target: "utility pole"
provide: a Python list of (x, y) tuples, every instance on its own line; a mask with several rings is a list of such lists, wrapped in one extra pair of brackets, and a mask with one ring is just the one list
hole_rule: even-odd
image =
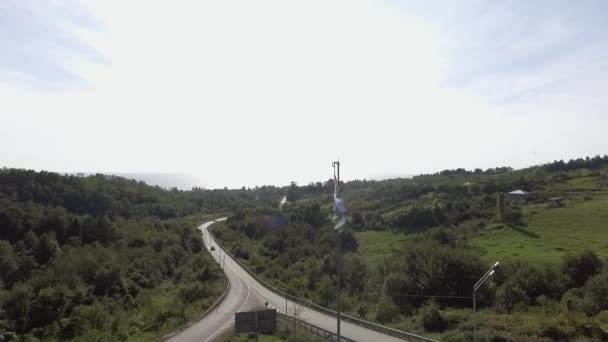
[[(337, 269), (337, 341), (340, 342), (341, 340), (341, 331), (340, 327), (341, 311), (341, 256), (340, 238), (339, 231), (336, 231), (336, 239)], [(335, 180), (338, 183), (334, 185), (337, 190), (335, 196), (341, 199), (341, 195), (339, 187), (340, 181), (340, 163), (341, 162), (337, 161), (332, 163), (334, 170), (334, 175), (336, 175), (336, 165), (337, 167), (337, 176)]]
[(477, 324), (476, 301), (476, 292), (483, 284), (488, 278), (494, 274), (495, 270), (495, 268), (500, 264), (497, 260), (492, 266), (481, 278), (474, 286), (473, 289), (473, 313), (474, 317), (473, 322), (474, 338), (474, 342), (477, 342)]

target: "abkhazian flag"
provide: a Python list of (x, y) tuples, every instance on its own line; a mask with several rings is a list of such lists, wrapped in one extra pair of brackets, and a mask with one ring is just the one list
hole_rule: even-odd
[(339, 184), (334, 171), (334, 197), (335, 207), (333, 219), (335, 223), (334, 229), (339, 231), (341, 227), (343, 227), (346, 223), (346, 208), (343, 200), (340, 196), (339, 191)]

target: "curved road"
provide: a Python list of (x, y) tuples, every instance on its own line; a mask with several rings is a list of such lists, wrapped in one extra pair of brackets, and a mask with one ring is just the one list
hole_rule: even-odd
[[(233, 329), (235, 312), (262, 309), (265, 302), (281, 312), (285, 312), (285, 298), (278, 295), (263, 286), (235, 262), (229, 255), (224, 252), (210, 236), (208, 227), (217, 221), (225, 220), (226, 218), (204, 223), (199, 228), (203, 234), (205, 245), (212, 255), (215, 261), (223, 267), (230, 284), (229, 292), (223, 302), (212, 312), (196, 323), (168, 340), (174, 342), (210, 342), (227, 329)], [(383, 341), (392, 342), (402, 342), (403, 340), (362, 327), (342, 320), (341, 325), (341, 335), (360, 342), (368, 341), (375, 342)], [(298, 305), (299, 317), (304, 320), (321, 328), (336, 332), (336, 318), (332, 316)], [(293, 316), (294, 308), (294, 303), (288, 300), (288, 314)], [(211, 251), (211, 246), (215, 246), (215, 251)]]

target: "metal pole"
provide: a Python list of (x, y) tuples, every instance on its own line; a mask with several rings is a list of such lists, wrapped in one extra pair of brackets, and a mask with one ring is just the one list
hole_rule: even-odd
[(337, 248), (338, 260), (337, 262), (338, 264), (337, 292), (337, 333), (338, 341), (342, 340), (341, 339), (340, 323), (341, 315), (341, 259), (340, 240), (338, 235), (338, 243)]
[(481, 278), (473, 287), (473, 308), (474, 312), (473, 314), (474, 338), (474, 342), (477, 342), (476, 325), (477, 325), (476, 302), (476, 292), (490, 276), (492, 276), (495, 271), (495, 268), (500, 264), (497, 260), (491, 267)]
[(474, 319), (474, 323), (473, 321), (474, 329), (474, 342), (477, 342), (476, 327), (477, 322), (476, 307), (476, 292), (474, 289), (473, 294), (473, 301)]
[(255, 326), (256, 338), (256, 342), (258, 342), (258, 313), (256, 310), (255, 315)]
[[(288, 307), (287, 290), (288, 290), (287, 283), (287, 269), (285, 269), (285, 314), (288, 319)], [(288, 326), (287, 321), (289, 320), (286, 320), (285, 329), (286, 336), (288, 333)]]
[[(336, 246), (337, 258), (337, 338), (338, 342), (342, 341), (341, 340), (341, 326), (340, 322), (341, 318), (341, 258), (340, 237), (338, 232), (336, 232), (336, 238), (337, 242)], [(334, 168), (337, 164), (337, 192), (336, 196), (341, 199), (341, 192), (339, 187), (340, 181), (340, 162), (338, 161), (334, 163)]]

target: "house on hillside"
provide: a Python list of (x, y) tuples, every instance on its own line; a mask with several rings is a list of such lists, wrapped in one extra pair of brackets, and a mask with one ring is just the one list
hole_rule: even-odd
[(516, 200), (525, 201), (530, 197), (531, 193), (523, 190), (519, 190), (519, 189), (507, 193), (507, 198), (511, 200)]
[(561, 197), (551, 197), (547, 199), (551, 207), (561, 207), (563, 204), (563, 198)]

